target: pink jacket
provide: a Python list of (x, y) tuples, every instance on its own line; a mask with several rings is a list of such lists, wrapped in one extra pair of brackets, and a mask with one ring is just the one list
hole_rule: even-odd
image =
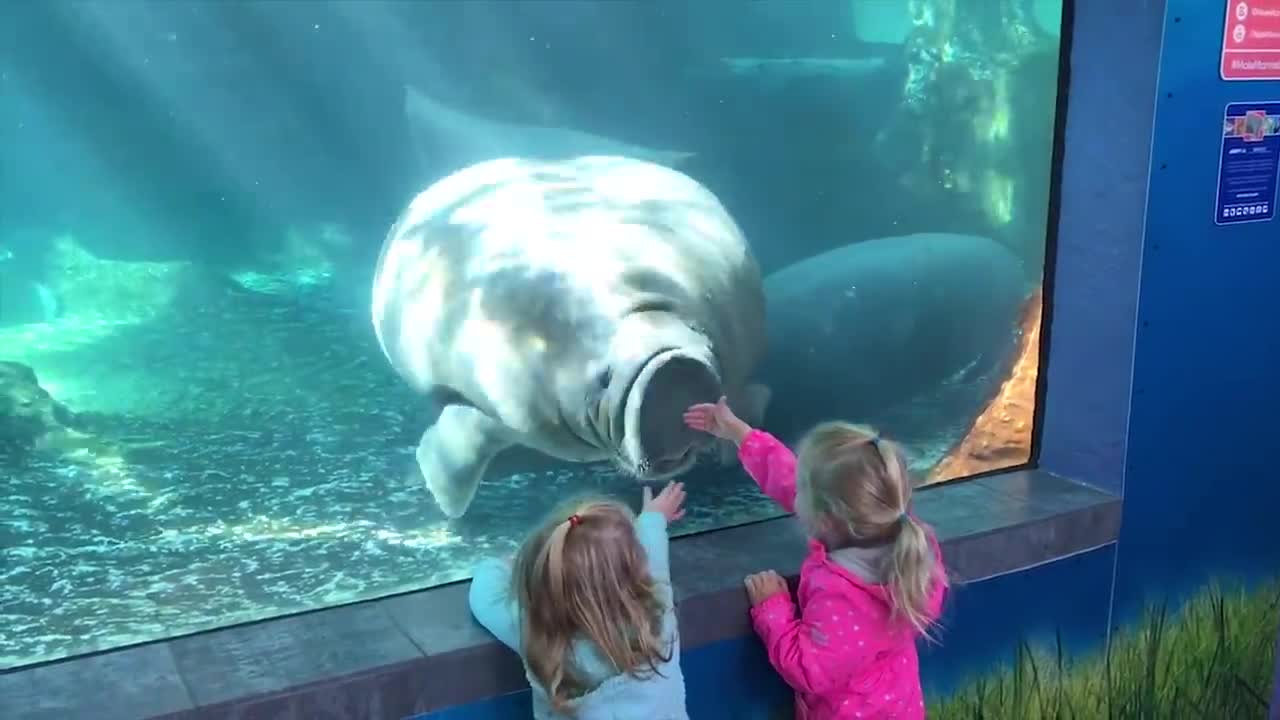
[[(754, 627), (765, 644), (772, 665), (795, 691), (797, 720), (897, 718), (911, 720), (925, 717), (915, 641), (917, 633), (909, 626), (890, 621), (891, 604), (887, 586), (867, 582), (831, 559), (823, 545), (811, 539), (808, 554), (801, 567), (798, 595), (800, 616), (788, 593), (779, 593), (751, 610)], [(796, 489), (796, 456), (772, 435), (754, 429), (743, 442), (738, 454), (744, 466), (765, 493), (789, 512), (794, 512)], [(947, 586), (940, 550), (932, 531), (928, 532), (934, 552), (937, 578), (929, 600), (930, 616), (938, 617)]]

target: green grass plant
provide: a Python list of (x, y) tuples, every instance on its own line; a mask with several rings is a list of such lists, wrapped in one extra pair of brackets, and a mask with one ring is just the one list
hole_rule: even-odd
[(1227, 591), (1215, 586), (1205, 589), (1172, 614), (1165, 605), (1149, 606), (1138, 623), (1113, 635), (1108, 650), (1073, 660), (1066, 655), (1060, 635), (1044, 649), (1022, 641), (1010, 666), (1005, 666), (930, 705), (927, 717), (937, 720), (1242, 720), (1266, 718), (1272, 687), (1277, 629), (1280, 624), (1280, 580), (1254, 588)]

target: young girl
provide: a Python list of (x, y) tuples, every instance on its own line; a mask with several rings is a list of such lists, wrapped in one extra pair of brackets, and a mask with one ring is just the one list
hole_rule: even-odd
[(796, 693), (797, 717), (810, 720), (832, 718), (923, 718), (925, 714), (915, 642), (937, 620), (947, 584), (940, 551), (931, 529), (908, 513), (912, 486), (900, 451), (869, 429), (832, 421), (815, 427), (800, 444), (799, 458), (768, 433), (751, 428), (733, 414), (722, 398), (718, 404), (693, 405), (685, 414), (685, 424), (738, 444), (741, 463), (765, 493), (790, 512), (796, 512), (813, 537), (801, 569), (798, 593), (799, 617), (784, 580), (773, 570), (746, 577), (754, 627), (765, 644), (771, 663)]
[(642, 512), (637, 519), (625, 505), (608, 499), (575, 501), (554, 515), (525, 541), (512, 565), (500, 560), (485, 561), (476, 568), (470, 591), (470, 606), (477, 621), (521, 656), (532, 690), (535, 719), (687, 720), (683, 677), (679, 665), (679, 642), (669, 573), (667, 525), (683, 516), (683, 484), (671, 483), (655, 499), (646, 487)]

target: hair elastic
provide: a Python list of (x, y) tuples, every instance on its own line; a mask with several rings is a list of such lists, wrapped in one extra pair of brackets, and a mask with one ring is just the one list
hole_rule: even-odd
[(909, 513), (905, 510), (900, 513), (897, 520), (901, 523), (906, 523), (909, 519)]
[(571, 528), (576, 527), (581, 524), (582, 520), (581, 516), (576, 513), (569, 516), (567, 520)]

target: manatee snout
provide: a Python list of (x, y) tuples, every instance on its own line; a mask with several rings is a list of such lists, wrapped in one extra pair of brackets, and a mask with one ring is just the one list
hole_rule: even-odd
[(715, 403), (722, 393), (721, 379), (712, 359), (705, 349), (674, 349), (658, 353), (645, 364), (628, 397), (624, 447), (626, 458), (639, 478), (649, 480), (665, 478), (687, 471), (695, 462), (697, 452), (710, 444), (710, 436), (690, 429), (683, 422), (682, 415), (689, 406), (699, 403)]

